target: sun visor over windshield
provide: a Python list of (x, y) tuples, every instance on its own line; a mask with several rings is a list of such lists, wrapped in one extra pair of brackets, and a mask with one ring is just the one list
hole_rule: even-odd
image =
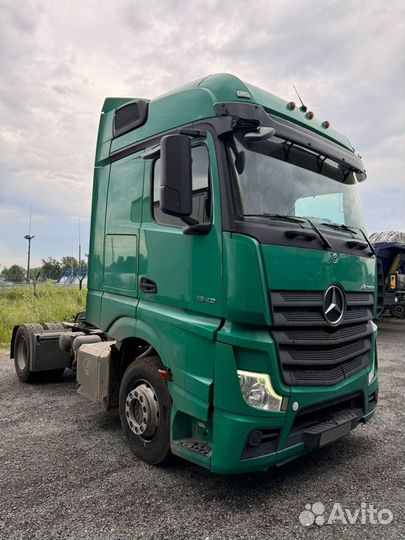
[(280, 138), (284, 139), (309, 150), (330, 158), (338, 163), (355, 171), (358, 181), (363, 181), (366, 177), (366, 172), (363, 164), (361, 160), (357, 155), (326, 139), (311, 133), (307, 130), (299, 127), (286, 120), (267, 114), (263, 107), (257, 105), (244, 103), (217, 103), (214, 108), (218, 116), (231, 116), (242, 119), (246, 124), (245, 130), (249, 128), (248, 123), (250, 120), (254, 123), (260, 122), (260, 126), (267, 126), (275, 129), (275, 135)]

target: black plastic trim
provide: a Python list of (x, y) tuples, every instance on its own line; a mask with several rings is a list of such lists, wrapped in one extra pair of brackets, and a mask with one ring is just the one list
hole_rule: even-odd
[(323, 313), (323, 291), (270, 291), (273, 326), (270, 331), (277, 348), (281, 378), (290, 386), (329, 386), (334, 385), (367, 367), (370, 363), (372, 326), (371, 322), (374, 293), (361, 291), (346, 293), (346, 312), (341, 324), (336, 328), (331, 329), (326, 323)]
[[(110, 153), (109, 158), (111, 162), (117, 161), (151, 146), (159, 144), (162, 137), (169, 134), (183, 132), (186, 130), (198, 130), (198, 128), (202, 128), (206, 131), (210, 132), (218, 142), (217, 136), (219, 136), (231, 130), (231, 118), (213, 118), (199, 123), (200, 122), (187, 124), (181, 127), (172, 128), (168, 130), (124, 147)], [(156, 153), (157, 158), (160, 152), (160, 147), (152, 151)], [(147, 155), (145, 159), (153, 159), (156, 157)], [(205, 132), (202, 136), (206, 136)]]
[(157, 285), (155, 281), (145, 277), (141, 277), (139, 281), (140, 281), (140, 290), (145, 293), (148, 294), (157, 294), (158, 288), (157, 290)]
[(264, 428), (266, 429), (256, 429), (252, 431), (259, 431), (262, 433), (263, 437), (260, 443), (254, 446), (249, 445), (248, 441), (247, 441), (243, 452), (241, 457), (244, 461), (244, 459), (249, 459), (269, 454), (276, 452), (279, 444), (281, 430), (276, 428), (272, 429)]
[(362, 409), (349, 409), (347, 410), (335, 415), (330, 419), (313, 426), (303, 431), (303, 441), (305, 448), (314, 449), (322, 447), (341, 438), (342, 436), (346, 435), (357, 426), (362, 416)]
[[(356, 392), (340, 396), (331, 400), (325, 400), (308, 406), (298, 411), (294, 419), (293, 428), (303, 424), (310, 414), (314, 413), (317, 417), (315, 422), (324, 419), (329, 414), (331, 407), (335, 411), (340, 411), (346, 408), (361, 408), (363, 412), (365, 411), (364, 396), (363, 392)], [(335, 406), (342, 405), (339, 407)]]
[(314, 232), (308, 231), (302, 230), (304, 229), (300, 229), (296, 228), (298, 229), (284, 231), (285, 236), (290, 239), (292, 238), (301, 237), (308, 241), (310, 241), (315, 240), (317, 236)]
[[(309, 246), (308, 238), (297, 235), (299, 231), (311, 232), (312, 228), (290, 223), (285, 223), (273, 221), (263, 218), (262, 221), (245, 220), (237, 219), (225, 229), (229, 232), (238, 233), (255, 238), (259, 243), (267, 245), (277, 245), (289, 247), (295, 247), (311, 249), (321, 251), (325, 251), (325, 247), (320, 238), (316, 237)], [(344, 236), (322, 230), (322, 231), (333, 247), (328, 251), (359, 256), (367, 258), (375, 257), (371, 254), (357, 247), (349, 247), (346, 242), (354, 237), (352, 236), (348, 237), (346, 232)], [(296, 227), (297, 236), (292, 237), (291, 233), (292, 227)], [(290, 233), (288, 239), (286, 233)]]
[(316, 349), (313, 346), (310, 351), (306, 350), (302, 350), (298, 347), (294, 349), (290, 347), (286, 348), (280, 346), (280, 360), (283, 366), (306, 366), (315, 368), (317, 362), (320, 362), (323, 368), (327, 366), (333, 367), (365, 353), (371, 350), (371, 343), (368, 338), (363, 340), (350, 342), (345, 345), (328, 348)]
[(370, 322), (361, 325), (341, 327), (329, 333), (328, 328), (305, 329), (305, 331), (288, 328), (278, 329), (272, 330), (273, 337), (279, 346), (288, 345), (292, 346), (297, 345), (309, 346), (313, 347), (325, 345), (336, 345), (354, 341), (352, 340), (363, 339), (371, 335), (373, 331)]
[[(147, 121), (148, 115), (149, 100), (140, 99), (125, 104), (116, 109), (113, 125), (113, 138), (116, 138), (129, 132), (143, 125)], [(118, 127), (117, 125), (120, 119), (120, 113), (124, 114), (129, 112), (129, 109), (134, 109), (134, 115), (132, 119), (126, 122), (124, 120), (123, 124)]]
[(250, 120), (255, 120), (264, 126), (272, 127), (275, 131), (276, 136), (285, 139), (309, 150), (317, 152), (337, 162), (346, 167), (350, 167), (359, 173), (365, 174), (365, 168), (360, 158), (351, 151), (319, 135), (312, 134), (310, 131), (303, 127), (299, 127), (286, 120), (267, 114), (263, 107), (246, 103), (218, 103), (213, 107), (218, 115), (229, 115), (240, 118)]
[[(322, 433), (323, 423), (334, 418), (343, 420), (342, 416), (346, 414), (348, 415), (347, 421), (353, 422), (351, 428), (353, 429), (361, 419), (365, 410), (364, 397), (363, 393), (359, 392), (358, 393), (346, 395), (335, 399), (321, 402), (310, 406), (303, 409), (297, 413), (291, 430), (287, 438), (286, 447), (289, 447), (304, 442), (305, 432), (318, 425)], [(307, 442), (309, 445), (308, 437)]]

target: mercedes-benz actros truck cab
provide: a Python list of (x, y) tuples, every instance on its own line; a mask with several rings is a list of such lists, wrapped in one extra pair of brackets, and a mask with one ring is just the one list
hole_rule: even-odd
[(175, 454), (218, 473), (265, 470), (335, 441), (374, 415), (378, 394), (378, 376), (375, 317), (377, 312), (376, 259), (365, 232), (358, 186), (366, 177), (364, 165), (347, 138), (326, 121), (320, 122), (312, 112), (229, 75), (211, 75), (154, 100), (106, 98), (100, 119), (94, 174), (87, 304), (86, 311), (71, 324), (23, 325), (14, 329), (11, 351), (20, 380), (31, 380), (42, 373), (59, 375), (67, 367), (76, 370), (80, 394), (111, 408), (118, 406), (123, 430), (135, 455), (155, 465)]

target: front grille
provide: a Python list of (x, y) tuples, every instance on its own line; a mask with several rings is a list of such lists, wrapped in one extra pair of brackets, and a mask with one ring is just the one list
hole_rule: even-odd
[[(323, 304), (323, 292), (310, 292), (290, 291), (282, 292), (279, 291), (271, 293), (271, 297), (273, 312), (274, 324), (278, 326), (294, 326), (298, 324), (308, 326), (316, 325), (319, 326), (329, 326), (323, 316), (322, 310)], [(361, 293), (347, 293), (346, 297), (347, 307), (345, 315), (341, 323), (342, 326), (349, 324), (363, 322), (370, 320), (373, 316), (373, 310), (374, 298), (373, 293)]]
[(272, 291), (271, 298), (273, 321), (272, 335), (278, 347), (280, 366), (283, 379), (288, 385), (314, 385), (321, 386), (334, 385), (366, 367), (370, 359), (372, 327), (370, 322), (373, 316), (374, 293), (362, 292), (354, 292), (346, 293), (346, 310), (344, 318), (338, 327), (330, 327), (323, 315), (323, 291)]

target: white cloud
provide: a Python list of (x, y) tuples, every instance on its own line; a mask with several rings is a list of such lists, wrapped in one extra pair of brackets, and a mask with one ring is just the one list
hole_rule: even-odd
[(218, 0), (179, 2), (175, 0), (102, 2), (93, 0), (81, 3), (38, 1), (17, 2), (0, 0), (2, 27), (0, 33), (0, 137), (2, 152), (0, 163), (0, 257), (4, 260), (24, 260), (26, 247), (23, 236), (26, 232), (29, 204), (34, 206), (33, 226), (37, 234), (34, 257), (58, 256), (71, 252), (72, 236), (76, 239), (78, 217), (88, 218), (90, 213), (92, 171), (99, 113), (104, 97), (110, 95), (153, 97), (206, 74), (227, 71), (289, 99), (296, 99), (291, 86), (296, 83), (305, 100), (320, 118), (326, 118), (347, 134), (364, 158), (370, 179), (361, 187), (369, 230), (404, 228), (404, 169), (405, 79), (404, 75), (405, 37), (404, 24), (405, 6), (402, 0), (393, 0), (388, 4), (380, 0), (304, 0), (255, 0), (250, 2)]

